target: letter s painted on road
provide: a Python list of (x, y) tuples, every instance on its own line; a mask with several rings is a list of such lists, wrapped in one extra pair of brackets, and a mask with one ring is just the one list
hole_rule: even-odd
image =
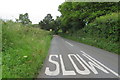
[(50, 71), (49, 67), (46, 67), (45, 74), (51, 76), (55, 76), (59, 74), (60, 73), (59, 64), (58, 62), (52, 60), (52, 57), (57, 57), (58, 59), (58, 55), (50, 55), (49, 58), (49, 62), (50, 62), (56, 65), (56, 70), (54, 71)]

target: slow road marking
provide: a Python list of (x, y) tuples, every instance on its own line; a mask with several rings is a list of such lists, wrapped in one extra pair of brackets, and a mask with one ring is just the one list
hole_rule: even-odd
[[(60, 74), (61, 73), (64, 75), (76, 75), (77, 73), (81, 75), (89, 75), (91, 73), (95, 74), (99, 74), (97, 70), (99, 69), (100, 70), (106, 74), (110, 74), (111, 73), (118, 77), (120, 77), (118, 74), (118, 73), (115, 72), (100, 62), (94, 58), (87, 54), (83, 51), (80, 52), (84, 53), (80, 56), (79, 54), (68, 54), (68, 57), (70, 61), (70, 64), (72, 64), (74, 68), (74, 69), (68, 71), (67, 69), (66, 71), (66, 68), (64, 64), (66, 63), (64, 62), (63, 57), (65, 56), (61, 55), (50, 55), (49, 58), (49, 62), (55, 65), (56, 65), (55, 70), (53, 71), (51, 71), (50, 66), (47, 66), (45, 70), (45, 74), (51, 76), (56, 76)], [(83, 70), (79, 69), (74, 60), (75, 59), (79, 62), (79, 64), (85, 69)], [(52, 60), (52, 57), (57, 58), (59, 61), (60, 59), (60, 63), (57, 61)], [(84, 61), (86, 60), (81, 57), (86, 57), (84, 58), (88, 59), (88, 61)], [(62, 70), (62, 72), (59, 71)], [(74, 70), (75, 68), (75, 72)], [(74, 56), (74, 59), (73, 58)]]

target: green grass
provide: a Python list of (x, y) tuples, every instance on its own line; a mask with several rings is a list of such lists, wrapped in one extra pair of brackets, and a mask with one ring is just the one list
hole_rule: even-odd
[(2, 20), (0, 20), (0, 80), (2, 77)]
[(38, 28), (34, 28), (29, 26), (24, 26), (18, 23), (15, 23), (11, 21), (7, 21), (9, 22), (3, 22), (2, 27), (2, 49), (2, 77), (5, 78), (36, 78), (38, 72), (41, 67), (42, 67), (43, 63), (44, 60), (47, 55), (50, 44), (52, 37), (50, 34), (50, 32), (45, 31)]

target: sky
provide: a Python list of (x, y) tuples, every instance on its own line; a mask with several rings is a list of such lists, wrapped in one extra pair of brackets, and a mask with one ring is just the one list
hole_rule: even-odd
[(64, 2), (66, 1), (64, 0), (0, 0), (0, 19), (7, 19), (15, 21), (15, 18), (19, 19), (17, 18), (19, 18), (19, 14), (29, 13), (27, 14), (29, 14), (29, 18), (32, 22), (33, 24), (37, 24), (39, 22), (44, 19), (44, 17), (49, 13), (54, 17), (52, 18), (56, 19), (56, 16), (60, 16), (61, 14), (58, 10), (58, 6)]

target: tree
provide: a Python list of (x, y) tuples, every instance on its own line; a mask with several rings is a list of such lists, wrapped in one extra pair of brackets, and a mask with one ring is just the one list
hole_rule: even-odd
[(61, 23), (62, 27), (61, 28), (64, 33), (68, 31), (69, 32), (73, 32), (77, 30), (81, 29), (85, 27), (85, 24), (88, 24), (92, 22), (98, 17), (114, 12), (117, 12), (118, 10), (118, 4), (116, 3), (111, 2), (107, 3), (103, 2), (88, 2), (90, 3), (82, 2), (66, 2), (60, 5), (58, 10), (60, 11), (62, 15), (61, 18)]
[(43, 19), (49, 22), (51, 22), (53, 20), (51, 14), (47, 14), (47, 16)]
[(19, 19), (17, 21), (25, 25), (32, 23), (29, 18), (28, 13), (24, 13), (26, 14), (21, 14), (19, 15)]
[(53, 29), (53, 26), (52, 26), (54, 22), (54, 18), (53, 20), (51, 14), (47, 14), (47, 16), (45, 16), (45, 18), (41, 21), (39, 22), (39, 26), (40, 25), (42, 29), (48, 30)]
[(61, 28), (61, 20), (59, 16), (58, 17), (57, 15), (56, 20), (54, 20), (54, 25), (53, 23), (54, 26), (53, 28), (54, 32), (53, 30), (54, 34), (58, 34), (58, 32)]

